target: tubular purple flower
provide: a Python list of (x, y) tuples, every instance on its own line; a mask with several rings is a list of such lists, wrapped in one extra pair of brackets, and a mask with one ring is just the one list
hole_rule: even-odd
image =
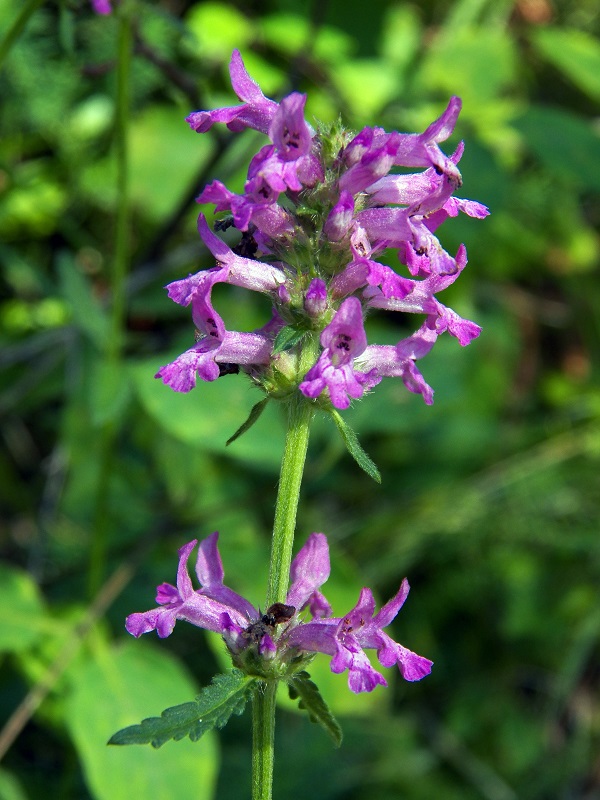
[(461, 345), (465, 346), (480, 334), (481, 327), (472, 322), (464, 319), (436, 299), (434, 295), (451, 285), (461, 273), (467, 263), (466, 250), (461, 244), (455, 260), (456, 270), (453, 274), (439, 275), (434, 274), (421, 281), (403, 279), (399, 282), (395, 281), (386, 283), (382, 280), (379, 287), (371, 285), (363, 294), (368, 307), (378, 308), (390, 311), (399, 311), (407, 313), (429, 314), (437, 334), (447, 331), (458, 339)]
[(312, 145), (312, 132), (304, 118), (304, 109), (306, 101), (306, 95), (295, 92), (282, 99), (271, 122), (268, 133), (269, 137), (277, 149), (279, 157), (284, 161), (296, 161), (309, 153)]
[(364, 649), (376, 649), (380, 663), (387, 667), (397, 664), (403, 677), (409, 681), (419, 680), (430, 673), (433, 662), (409, 650), (393, 640), (382, 629), (391, 623), (404, 603), (409, 591), (408, 581), (404, 579), (397, 594), (374, 616), (375, 602), (370, 588), (363, 588), (356, 606), (342, 618), (331, 618), (309, 622), (291, 629), (285, 637), (288, 645), (297, 647), (303, 651), (321, 652), (333, 656), (330, 667), (333, 673), (349, 672), (348, 680), (349, 688), (356, 693), (372, 691), (377, 685), (388, 686), (385, 678), (372, 667)]
[(311, 282), (305, 296), (304, 303), (304, 307), (309, 316), (316, 318), (323, 314), (327, 307), (327, 287), (325, 282), (321, 279), (315, 277)]
[(355, 205), (353, 196), (348, 190), (341, 190), (338, 201), (329, 214), (323, 229), (324, 233), (330, 241), (337, 242), (341, 241), (349, 232), (354, 212)]
[[(156, 600), (160, 607), (141, 613), (135, 613), (128, 616), (126, 622), (126, 630), (136, 637), (153, 630), (163, 639), (172, 633), (177, 620), (184, 620), (199, 627), (222, 633), (224, 626), (224, 614), (228, 619), (228, 623), (232, 622), (241, 627), (246, 627), (248, 619), (259, 616), (257, 610), (242, 597), (226, 587), (222, 583), (223, 574), (216, 544), (218, 533), (216, 532), (202, 543), (205, 549), (203, 556), (199, 557), (196, 570), (202, 589), (194, 590), (186, 565), (192, 551), (197, 544), (197, 540), (191, 541), (179, 550), (179, 561), (176, 586), (166, 583), (161, 584), (157, 589)], [(215, 554), (219, 561), (215, 563)], [(206, 585), (201, 585), (204, 578)]]
[(339, 181), (340, 189), (348, 191), (352, 194), (356, 194), (364, 190), (376, 181), (387, 174), (393, 165), (401, 138), (400, 134), (394, 132), (374, 140), (377, 146), (370, 147), (362, 156), (359, 162), (352, 165), (347, 171), (343, 173)]
[(365, 373), (354, 370), (353, 365), (354, 359), (366, 349), (367, 341), (363, 325), (361, 304), (358, 298), (350, 297), (343, 301), (331, 322), (321, 333), (321, 343), (324, 349), (315, 365), (309, 370), (299, 388), (304, 395), (313, 399), (319, 396), (324, 389), (328, 389), (331, 402), (336, 408), (345, 409), (350, 405), (350, 398), (359, 399), (365, 391), (376, 385), (381, 379), (375, 370)]
[(399, 166), (433, 166), (449, 175), (457, 173), (457, 169), (450, 159), (443, 154), (438, 145), (449, 138), (453, 131), (462, 106), (460, 98), (452, 96), (443, 114), (436, 120), (421, 134), (402, 134), (402, 139), (398, 148), (395, 164)]
[(198, 229), (202, 239), (215, 258), (218, 263), (227, 268), (227, 282), (234, 285), (260, 292), (269, 292), (275, 290), (286, 281), (286, 277), (280, 268), (267, 263), (243, 257), (236, 254), (217, 236), (212, 232), (203, 214), (200, 214), (198, 220)]
[[(197, 377), (207, 382), (212, 382), (228, 371), (231, 365), (246, 367), (270, 364), (273, 344), (272, 339), (257, 332), (242, 333), (225, 331), (222, 339), (206, 337), (179, 356), (172, 362), (160, 368), (154, 377), (160, 378), (175, 391), (184, 393), (192, 390), (196, 386)], [(218, 364), (224, 365), (221, 369)]]
[(225, 123), (230, 130), (238, 132), (246, 128), (250, 128), (267, 133), (278, 108), (278, 104), (265, 96), (256, 82), (249, 76), (239, 51), (234, 49), (230, 64), (230, 75), (233, 88), (238, 98), (244, 102), (241, 106), (227, 107), (209, 111), (197, 111), (189, 115), (186, 120), (192, 129), (199, 133), (207, 132), (216, 123)]
[(366, 368), (375, 369), (381, 377), (400, 377), (408, 390), (416, 394), (421, 394), (426, 404), (430, 406), (433, 402), (433, 390), (426, 382), (414, 362), (428, 353), (435, 343), (439, 334), (435, 327), (436, 317), (428, 317), (421, 327), (412, 335), (402, 340), (396, 346), (384, 345), (374, 345), (367, 347), (359, 359), (359, 363)]

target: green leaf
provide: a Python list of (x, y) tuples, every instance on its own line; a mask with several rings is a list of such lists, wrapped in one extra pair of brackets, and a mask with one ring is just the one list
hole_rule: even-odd
[(0, 800), (27, 800), (27, 796), (18, 779), (12, 774), (4, 770), (0, 770)]
[(274, 355), (278, 353), (283, 352), (290, 349), (299, 343), (307, 334), (308, 331), (291, 326), (287, 326), (280, 330), (276, 337), (274, 342), (273, 353)]
[(105, 357), (94, 360), (91, 367), (91, 374), (89, 399), (93, 424), (98, 426), (111, 421), (117, 421), (122, 418), (132, 394), (130, 370), (123, 363)]
[(165, 709), (159, 717), (152, 717), (145, 719), (139, 724), (122, 729), (112, 736), (108, 743), (116, 745), (135, 744), (151, 744), (154, 748), (158, 748), (171, 739), (178, 741), (189, 735), (190, 741), (196, 741), (204, 734), (211, 729), (224, 727), (232, 714), (241, 714), (253, 690), (257, 680), (235, 669), (228, 673), (215, 676), (211, 684), (202, 690), (194, 701)]
[(497, 100), (516, 79), (518, 60), (514, 43), (503, 27), (464, 26), (451, 32), (441, 30), (435, 44), (428, 49), (416, 76), (416, 82), (419, 88), (448, 92), (461, 95), (465, 106), (484, 104)]
[(214, 800), (220, 760), (216, 734), (206, 734), (200, 745), (187, 740), (160, 749), (107, 747), (106, 743), (112, 732), (152, 713), (155, 709), (174, 705), (196, 695), (197, 687), (179, 661), (163, 649), (146, 641), (124, 641), (118, 646), (110, 646), (96, 638), (92, 656), (69, 675), (72, 687), (67, 703), (66, 723), (80, 759), (90, 796), (97, 800), (131, 800), (135, 798), (162, 797), (180, 800)]
[(340, 747), (342, 740), (342, 729), (323, 699), (316, 684), (311, 680), (309, 675), (305, 670), (294, 675), (288, 682), (288, 688), (291, 699), (300, 698), (299, 708), (306, 710), (311, 721), (320, 724), (333, 740), (336, 747)]
[(361, 468), (374, 480), (378, 483), (381, 483), (381, 476), (377, 467), (364, 450), (360, 444), (356, 434), (335, 409), (331, 409), (330, 413), (337, 426), (339, 431), (350, 454)]
[(34, 645), (44, 632), (51, 632), (52, 628), (56, 626), (46, 614), (42, 598), (37, 586), (27, 573), (19, 569), (0, 563), (0, 582), (6, 597), (10, 599), (10, 612), (5, 615), (0, 630), (0, 651), (20, 652)]
[(109, 336), (109, 321), (107, 315), (95, 296), (91, 283), (68, 254), (62, 253), (58, 257), (61, 288), (64, 298), (68, 301), (75, 324), (90, 338), (99, 349), (104, 348)]
[(541, 106), (531, 106), (522, 116), (514, 121), (514, 125), (524, 136), (526, 145), (546, 168), (551, 173), (576, 183), (580, 187), (594, 191), (600, 191), (600, 137), (589, 121), (570, 112), (557, 108)]
[(571, 29), (562, 29), (550, 27), (538, 27), (531, 30), (530, 37), (538, 52), (558, 69), (580, 89), (593, 99), (600, 100), (600, 42), (597, 38), (583, 30)]
[(266, 397), (253, 406), (247, 419), (238, 429), (226, 442), (226, 446), (229, 445), (251, 428), (258, 419), (267, 405), (270, 398)]
[[(231, 375), (208, 383), (200, 381), (195, 389), (188, 393), (175, 392), (153, 377), (161, 363), (160, 356), (150, 361), (142, 362), (132, 368), (135, 390), (144, 408), (162, 429), (187, 444), (223, 455), (223, 444), (238, 427), (242, 419), (249, 414), (252, 397), (247, 375)], [(258, 425), (254, 426), (227, 454), (232, 457), (273, 472), (279, 472), (284, 434), (278, 403), (269, 403)], [(163, 364), (173, 356), (164, 356)]]

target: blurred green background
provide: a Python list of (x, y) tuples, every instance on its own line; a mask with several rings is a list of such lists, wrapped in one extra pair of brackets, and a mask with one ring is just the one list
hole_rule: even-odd
[[(413, 591), (389, 633), (436, 663), (431, 677), (415, 685), (386, 670), (391, 687), (358, 698), (318, 659), (312, 674), (345, 729), (345, 743), (336, 751), (321, 731), (283, 700), (277, 732), (276, 797), (334, 800), (589, 800), (600, 798), (600, 479), (600, 277), (600, 16), (596, 0), (470, 0), (411, 3), (354, 0), (218, 2), (129, 2), (136, 19), (129, 99), (130, 214), (120, 202), (118, 129), (119, 19), (95, 16), (84, 0), (41, 2), (20, 31), (12, 27), (31, 4), (7, 0), (0, 5), (3, 69), (0, 75), (0, 534), (3, 605), (0, 639), (1, 800), (179, 798), (236, 800), (249, 794), (250, 714), (235, 718), (220, 735), (152, 748), (106, 748), (111, 733), (191, 697), (224, 664), (222, 644), (182, 623), (169, 639), (133, 641), (122, 628), (126, 614), (153, 607), (155, 585), (175, 579), (177, 547), (218, 528), (228, 584), (261, 605), (283, 431), (275, 409), (229, 449), (223, 446), (259, 398), (242, 376), (228, 376), (180, 397), (152, 378), (157, 369), (194, 342), (189, 313), (167, 300), (164, 284), (211, 265), (196, 233), (194, 196), (215, 176), (238, 191), (260, 135), (230, 136), (224, 128), (199, 137), (183, 121), (191, 110), (235, 103), (226, 66), (236, 46), (267, 95), (278, 98), (293, 89), (308, 92), (307, 116), (421, 132), (444, 108), (451, 93), (463, 96), (463, 111), (446, 153), (465, 138), (462, 196), (485, 202), (493, 213), (487, 220), (451, 219), (438, 232), (448, 251), (466, 242), (470, 266), (441, 300), (482, 325), (483, 335), (466, 349), (444, 337), (420, 366), (437, 395), (433, 408), (387, 379), (345, 415), (384, 475), (379, 487), (358, 470), (330, 425), (320, 420), (312, 437), (299, 519), (298, 542), (317, 529), (330, 537), (333, 570), (325, 590), (338, 614), (350, 609), (364, 584), (385, 602), (407, 574)], [(220, 285), (214, 303), (231, 328), (248, 331), (267, 318), (263, 300)], [(370, 341), (399, 339), (393, 314), (370, 318)], [(130, 236), (128, 259), (119, 256), (117, 225), (118, 211)], [(119, 264), (126, 265), (124, 309), (114, 308)]]

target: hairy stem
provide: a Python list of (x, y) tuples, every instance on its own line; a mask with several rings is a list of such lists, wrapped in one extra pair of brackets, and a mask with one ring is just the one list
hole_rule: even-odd
[(258, 687), (253, 698), (253, 739), (252, 762), (252, 800), (271, 800), (272, 792), (274, 757), (274, 738), (277, 682), (262, 682)]
[[(287, 409), (287, 430), (277, 495), (271, 551), (269, 580), (266, 603), (266, 608), (277, 602), (284, 602), (287, 595), (297, 513), (302, 479), (308, 445), (310, 425), (314, 412), (310, 403), (298, 392), (289, 402)], [(252, 800), (271, 800), (273, 775), (275, 717), (277, 682), (265, 683), (255, 692), (253, 703)], [(299, 374), (304, 375), (316, 359), (319, 344), (316, 339), (308, 338), (301, 353), (299, 363)]]
[(302, 478), (308, 443), (310, 422), (313, 415), (313, 410), (303, 397), (291, 399), (288, 409), (288, 426), (278, 488), (271, 551), (269, 582), (267, 594), (266, 608), (276, 602), (284, 602), (287, 594), (297, 512)]

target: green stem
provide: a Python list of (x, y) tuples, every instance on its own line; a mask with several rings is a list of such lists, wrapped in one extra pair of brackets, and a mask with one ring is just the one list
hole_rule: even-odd
[[(310, 423), (314, 413), (311, 404), (298, 392), (289, 402), (287, 409), (287, 430), (277, 495), (271, 551), (269, 579), (266, 603), (266, 608), (277, 602), (284, 602), (287, 595), (299, 496), (308, 445)], [(275, 717), (277, 681), (262, 683), (254, 694), (253, 705), (252, 796), (252, 800), (271, 800), (273, 775)], [(305, 344), (299, 360), (299, 374), (304, 375), (316, 359), (319, 345), (318, 340), (311, 338)]]
[(313, 410), (301, 395), (291, 400), (288, 409), (288, 426), (282, 463), (276, 505), (271, 551), (270, 570), (266, 604), (267, 608), (275, 602), (285, 602), (289, 581), (289, 573), (292, 556), (296, 519), (302, 478), (308, 445), (310, 423), (313, 415)]
[[(130, 251), (129, 230), (130, 213), (128, 175), (128, 131), (130, 115), (130, 73), (133, 42), (132, 21), (126, 13), (120, 13), (119, 20), (115, 139), (117, 168), (117, 203), (115, 241), (115, 252), (111, 277), (112, 302), (109, 334), (103, 356), (107, 364), (109, 375), (116, 375), (122, 358), (123, 335), (126, 303), (126, 277)], [(109, 508), (109, 485), (115, 446), (118, 432), (118, 418), (114, 414), (103, 425), (100, 431), (99, 456), (99, 475), (97, 480), (88, 580), (88, 589), (91, 597), (95, 595), (103, 580), (106, 562)]]
[(272, 794), (274, 756), (274, 741), (277, 682), (265, 682), (258, 685), (253, 701), (253, 740), (252, 763), (252, 800), (271, 800)]

